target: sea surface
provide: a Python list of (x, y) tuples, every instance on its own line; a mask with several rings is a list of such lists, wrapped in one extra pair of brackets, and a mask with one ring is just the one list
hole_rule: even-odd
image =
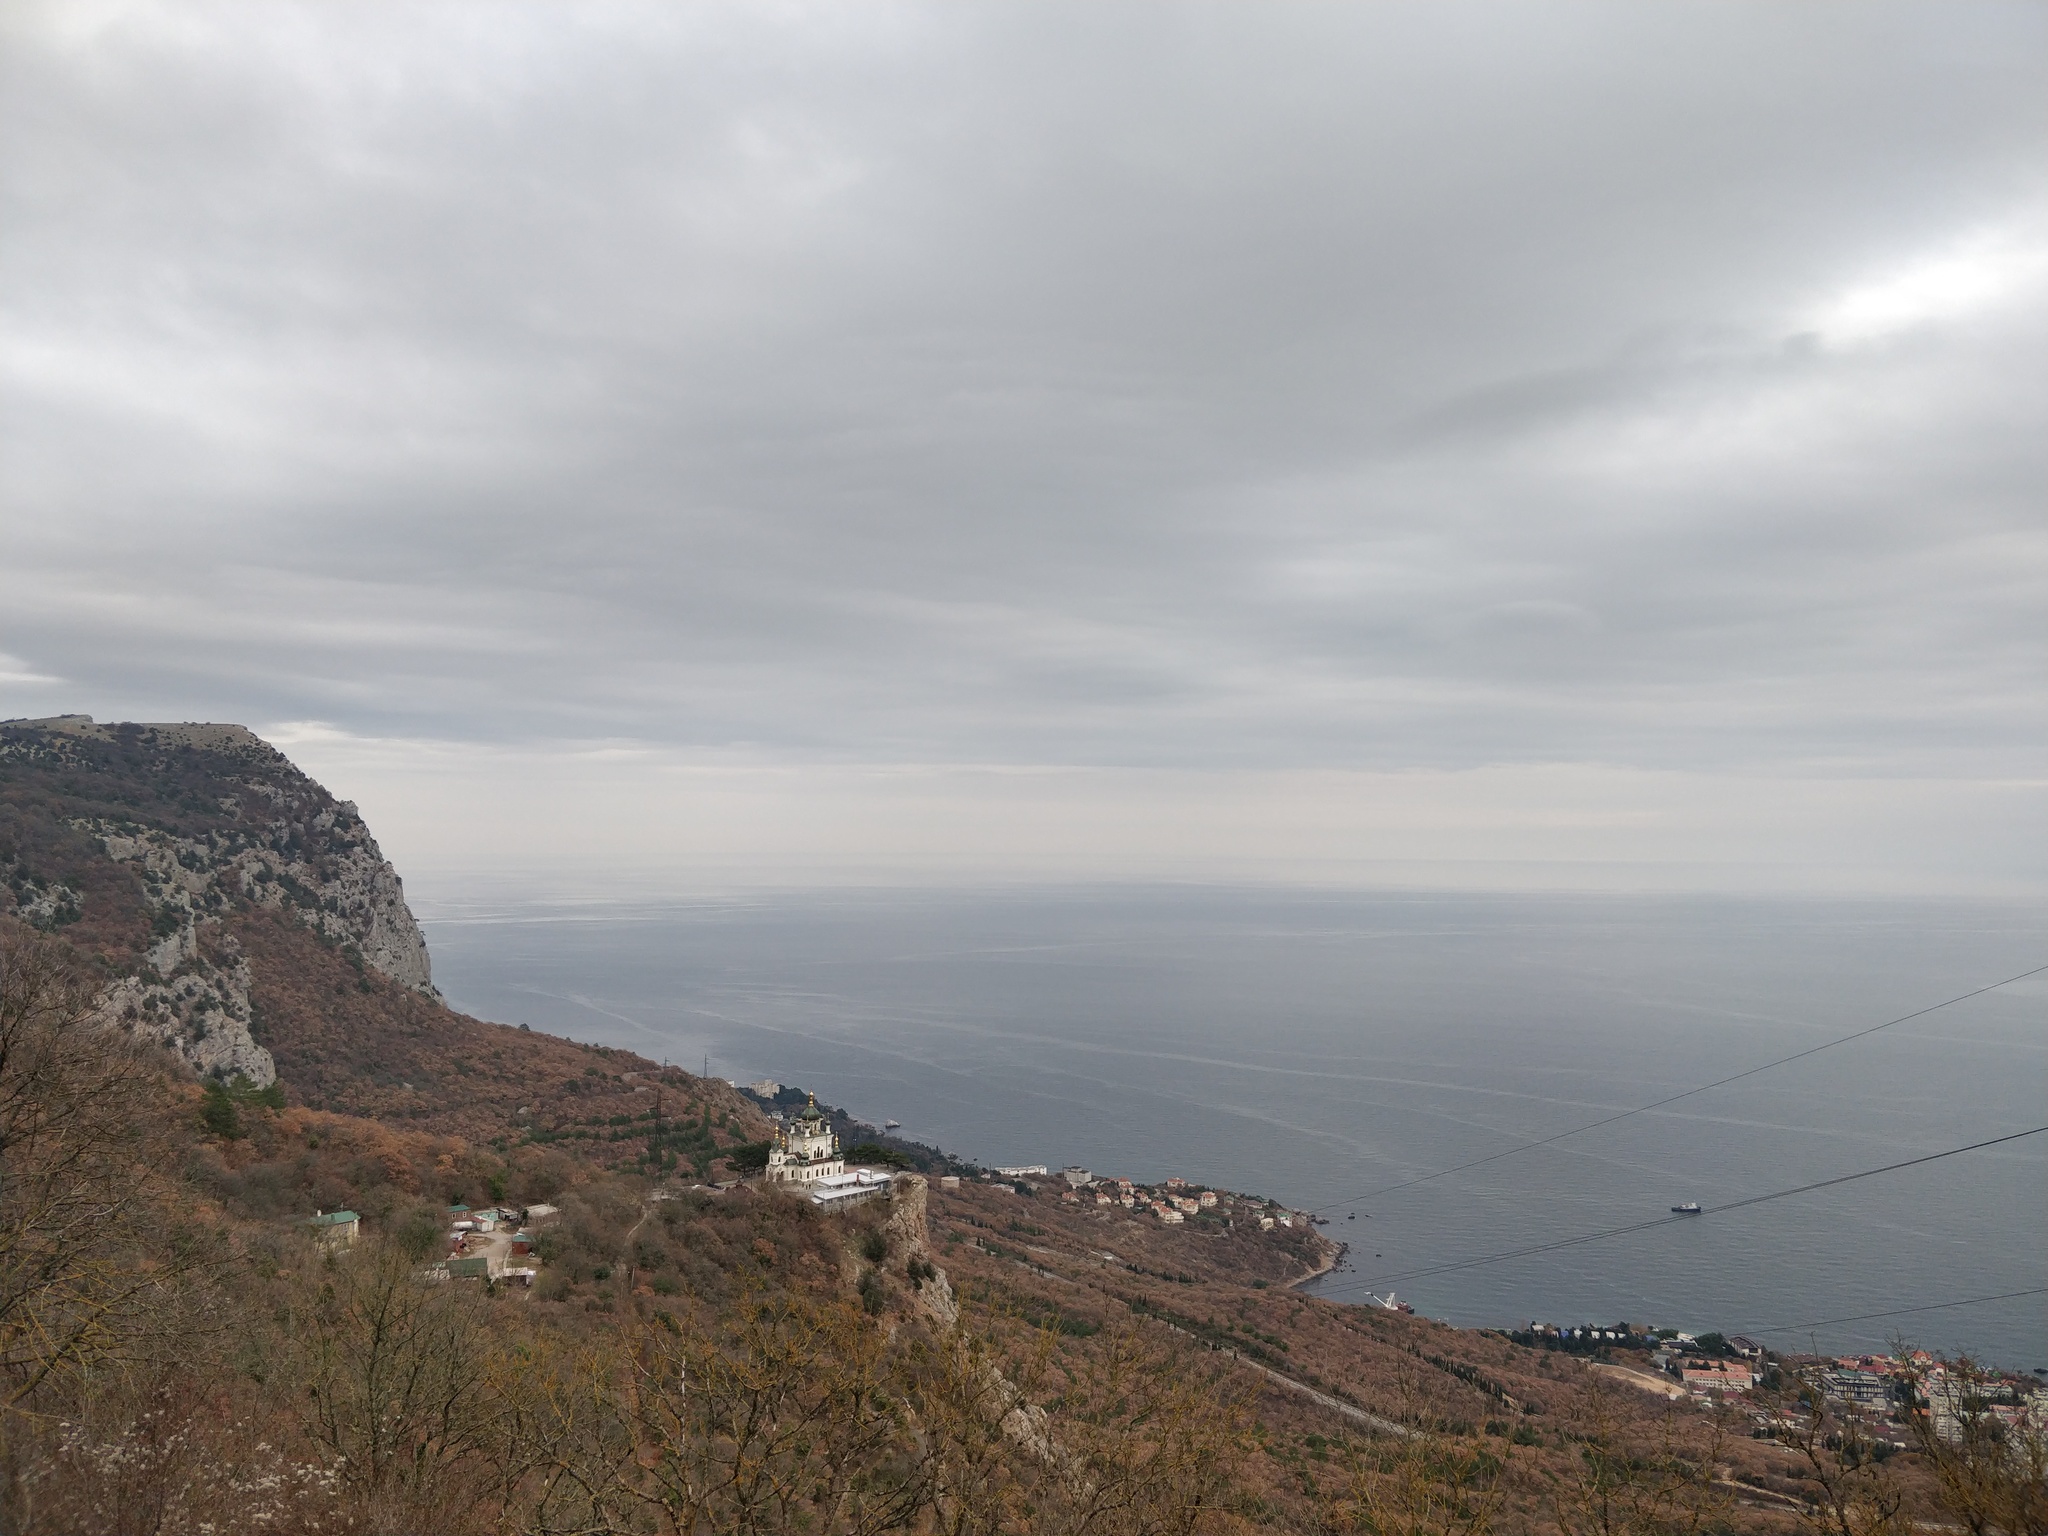
[[(1075, 891), (812, 892), (633, 904), (423, 903), (436, 980), (459, 1008), (749, 1081), (772, 1077), (985, 1165), (1045, 1162), (1150, 1180), (1173, 1174), (1321, 1210), (1350, 1252), (1324, 1293), (1351, 1299), (1393, 1290), (1423, 1313), (1465, 1326), (1628, 1321), (1761, 1335), (1783, 1348), (1881, 1349), (1894, 1334), (2021, 1369), (2048, 1367), (2048, 1295), (1946, 1304), (2048, 1286), (2048, 1134), (1699, 1218), (1660, 1220), (1681, 1200), (1719, 1206), (2048, 1124), (2048, 975), (2016, 983), (1683, 1100), (1529, 1149), (1535, 1142), (1735, 1074), (2048, 963), (2041, 911), (1994, 904), (1087, 888)], [(1642, 1222), (1640, 1229), (1562, 1248), (1547, 1245)]]

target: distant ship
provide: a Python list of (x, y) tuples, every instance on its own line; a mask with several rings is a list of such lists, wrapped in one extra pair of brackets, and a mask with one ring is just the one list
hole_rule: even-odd
[(890, 1119), (885, 1121), (883, 1129), (888, 1130), (893, 1130), (900, 1127), (901, 1121)]
[(1690, 1201), (1670, 1207), (1671, 1211), (1675, 1214), (1694, 1215), (1701, 1214), (1702, 1208), (1698, 1202)]

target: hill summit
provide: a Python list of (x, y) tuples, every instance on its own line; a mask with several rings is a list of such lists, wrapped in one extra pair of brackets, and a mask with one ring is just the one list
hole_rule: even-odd
[(99, 723), (84, 714), (0, 722), (0, 913), (65, 940), (99, 971), (102, 1011), (131, 1033), (169, 1049), (203, 1078), (278, 1089), (290, 1102), (495, 1143), (567, 1138), (598, 1142), (597, 1127), (645, 1118), (658, 1085), (667, 1085), (662, 1113), (734, 1116), (735, 1137), (765, 1136), (766, 1119), (738, 1092), (620, 1052), (479, 1021), (449, 1009), (433, 985), (429, 952), (398, 875), (352, 803), (338, 799), (243, 725), (205, 723)]

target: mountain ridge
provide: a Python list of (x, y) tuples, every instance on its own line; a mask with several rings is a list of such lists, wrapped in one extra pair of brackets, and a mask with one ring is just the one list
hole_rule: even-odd
[(353, 803), (338, 798), (245, 726), (216, 723), (100, 723), (83, 714), (0, 722), (0, 914), (64, 939), (98, 970), (101, 1011), (128, 1032), (168, 1050), (202, 1079), (280, 1088), (293, 1103), (451, 1134), (504, 1149), (538, 1139), (583, 1139), (599, 1164), (629, 1155), (628, 1139), (608, 1141), (616, 1119), (634, 1125), (654, 1112), (717, 1121), (717, 1147), (763, 1138), (768, 1122), (738, 1091), (622, 1052), (471, 1018), (448, 1008), (432, 982), (431, 956), (398, 877)]

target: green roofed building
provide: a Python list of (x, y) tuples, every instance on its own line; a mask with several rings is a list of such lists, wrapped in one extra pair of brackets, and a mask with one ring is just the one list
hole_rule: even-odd
[(328, 1247), (351, 1247), (358, 1238), (361, 1217), (350, 1209), (333, 1212), (316, 1212), (314, 1217), (305, 1219), (305, 1225), (309, 1227), (318, 1241)]

